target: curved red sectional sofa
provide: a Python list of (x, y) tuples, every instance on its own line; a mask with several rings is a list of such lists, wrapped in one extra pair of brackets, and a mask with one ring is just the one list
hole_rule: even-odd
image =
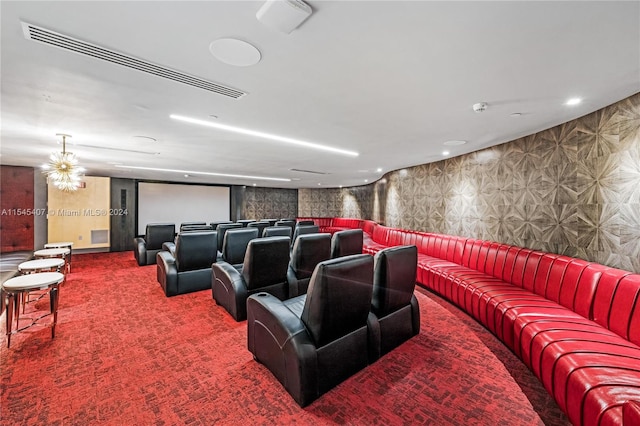
[(449, 300), (489, 329), (533, 371), (574, 425), (640, 425), (640, 275), (575, 258), (487, 241), (454, 236), (390, 228), (368, 220), (337, 218), (298, 218), (315, 221), (321, 232), (333, 233), (343, 229), (361, 228), (364, 232), (364, 252), (373, 254), (386, 247), (400, 245), (417, 245), (419, 253), (417, 283)]

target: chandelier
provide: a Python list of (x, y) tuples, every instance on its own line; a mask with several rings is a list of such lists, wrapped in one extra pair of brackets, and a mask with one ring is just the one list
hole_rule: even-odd
[(80, 185), (81, 175), (84, 171), (84, 168), (78, 166), (78, 162), (75, 154), (66, 151), (66, 138), (72, 136), (65, 134), (56, 134), (62, 137), (62, 152), (53, 152), (50, 156), (49, 163), (43, 166), (43, 173), (46, 173), (50, 183), (53, 183), (56, 188), (66, 192), (71, 192), (77, 190)]

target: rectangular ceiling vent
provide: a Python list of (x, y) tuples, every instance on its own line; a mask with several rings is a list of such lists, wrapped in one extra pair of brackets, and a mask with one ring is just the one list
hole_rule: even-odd
[(305, 173), (323, 175), (327, 175), (331, 173), (329, 173), (316, 171), (301, 169), (300, 169), (293, 168), (289, 170), (291, 171)]
[(142, 60), (98, 46), (94, 44), (76, 39), (69, 36), (27, 23), (22, 22), (23, 31), (26, 38), (35, 41), (66, 50), (99, 59), (167, 79), (236, 99), (240, 98), (248, 93), (196, 77)]

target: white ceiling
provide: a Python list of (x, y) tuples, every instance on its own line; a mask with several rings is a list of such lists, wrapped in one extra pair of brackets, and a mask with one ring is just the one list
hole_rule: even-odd
[[(388, 171), (442, 159), (445, 148), (454, 156), (508, 141), (584, 115), (640, 91), (640, 2), (489, 2), (309, 1), (314, 14), (289, 35), (273, 31), (255, 18), (262, 1), (95, 2), (91, 1), (1, 2), (1, 164), (36, 166), (45, 163), (51, 150), (60, 150), (55, 133), (69, 133), (72, 142), (114, 149), (71, 146), (89, 175), (279, 187), (352, 186), (374, 181)], [(246, 91), (248, 95), (238, 100), (25, 39), (21, 26), (21, 20), (169, 68)], [(329, 145), (359, 152), (355, 158), (192, 125), (170, 119), (172, 113)], [(210, 55), (209, 43), (226, 36), (248, 41), (259, 49), (263, 58), (257, 65), (245, 67), (228, 66)], [(123, 165), (289, 178), (290, 182), (198, 176), (184, 177), (182, 173), (144, 171), (115, 167), (114, 162)], [(483, 101), (490, 105), (486, 113), (474, 113), (472, 104)], [(461, 139), (469, 141), (466, 145), (447, 148), (442, 142)], [(569, 97), (583, 97), (581, 105), (570, 107), (563, 104)], [(319, 171), (327, 175), (293, 172), (291, 168)], [(116, 149), (160, 152), (156, 155), (127, 152)], [(523, 113), (518, 119), (509, 116), (514, 112)], [(133, 137), (150, 136), (157, 142)]]

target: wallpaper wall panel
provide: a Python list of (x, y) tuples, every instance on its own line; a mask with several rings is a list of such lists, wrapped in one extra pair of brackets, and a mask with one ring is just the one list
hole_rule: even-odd
[[(303, 216), (333, 216), (369, 218), (393, 227), (450, 234), (490, 240), (573, 256), (640, 273), (640, 93), (573, 121), (497, 146), (462, 156), (391, 172), (374, 184), (364, 187), (337, 189), (299, 189), (299, 210)], [(349, 192), (354, 191), (368, 196), (355, 197), (346, 202)]]
[(298, 214), (298, 189), (292, 189), (265, 188), (257, 187), (251, 187), (247, 186), (244, 190), (244, 196), (242, 202), (242, 217), (238, 219), (254, 219), (258, 220), (272, 218), (295, 218)]
[(9, 252), (34, 249), (34, 219), (36, 215), (43, 215), (41, 211), (34, 211), (34, 169), (29, 167), (10, 166), (2, 165), (0, 169), (0, 208), (1, 212), (0, 223), (0, 252)]

